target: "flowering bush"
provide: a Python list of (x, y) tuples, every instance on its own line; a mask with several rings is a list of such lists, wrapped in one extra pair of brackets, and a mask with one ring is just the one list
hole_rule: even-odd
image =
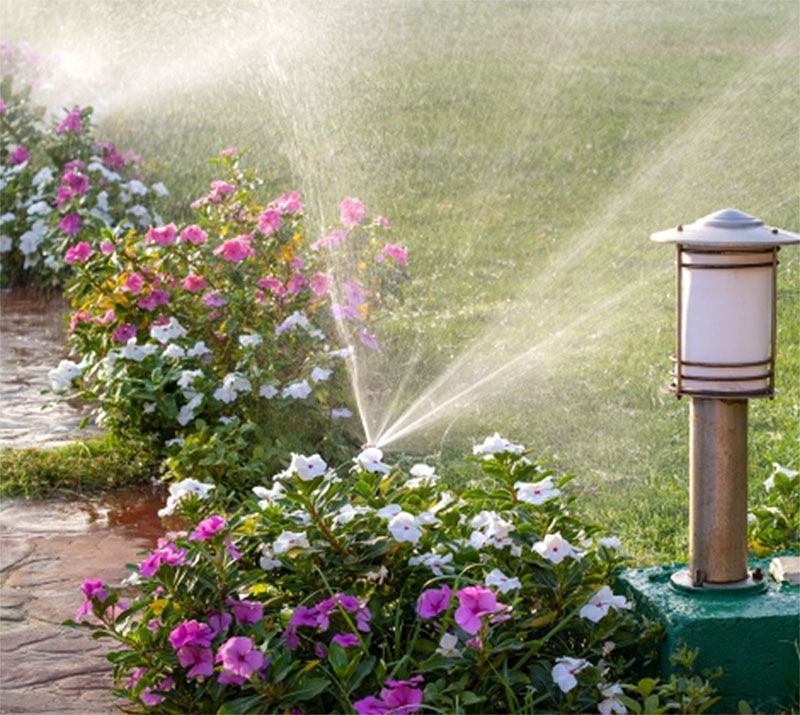
[[(105, 421), (116, 432), (136, 431), (157, 436), (171, 451), (170, 467), (176, 475), (229, 480), (235, 483), (258, 480), (276, 468), (284, 451), (315, 449), (332, 458), (348, 441), (339, 424), (353, 416), (346, 403), (345, 370), (354, 351), (379, 349), (367, 326), (391, 305), (395, 284), (408, 260), (404, 250), (379, 238), (389, 223), (381, 217), (368, 221), (364, 204), (350, 197), (341, 203), (344, 228), (308, 243), (303, 226), (303, 204), (297, 192), (279, 196), (264, 206), (255, 196), (260, 182), (251, 170), (242, 170), (240, 153), (230, 148), (215, 160), (226, 178), (211, 182), (210, 190), (191, 205), (198, 215), (194, 224), (151, 226), (145, 233), (103, 231), (99, 250), (79, 241), (67, 250), (66, 261), (73, 264), (74, 274), (66, 289), (75, 309), (71, 322), (70, 346), (81, 358), (80, 364), (66, 360), (49, 374), (54, 390), (66, 390), (78, 377), (82, 396), (98, 403)], [(342, 259), (335, 277), (326, 267)]]
[(754, 550), (760, 555), (764, 555), (794, 548), (800, 539), (800, 484), (797, 479), (798, 471), (773, 463), (773, 471), (763, 484), (765, 493), (760, 503), (753, 507), (748, 517), (751, 543)]
[(162, 222), (154, 208), (160, 198), (169, 193), (162, 183), (146, 186), (138, 176), (139, 157), (132, 152), (121, 153), (109, 142), (96, 142), (91, 119), (92, 109), (74, 107), (52, 120), (32, 101), (30, 85), (14, 86), (21, 74), (18, 56), (7, 45), (0, 55), (3, 67), (0, 87), (0, 258), (3, 267), (0, 276), (3, 285), (31, 282), (59, 284), (68, 273), (68, 264), (83, 260), (88, 250), (98, 250), (101, 229), (108, 227), (128, 228)]
[(612, 575), (622, 562), (619, 539), (603, 536), (573, 513), (574, 499), (564, 491), (570, 476), (557, 477), (524, 456), (522, 448), (496, 435), (475, 447), (473, 461), (481, 465), (482, 479), (456, 497), (443, 488), (433, 467), (419, 463), (406, 472), (384, 462), (380, 449), (366, 448), (348, 466), (332, 470), (319, 455), (293, 454), (288, 467), (236, 509), (228, 510), (231, 494), (225, 486), (188, 479), (173, 485), (162, 515), (180, 516), (182, 529), (168, 533), (134, 571), (126, 588), (116, 590), (94, 580), (84, 583), (85, 603), (76, 616), (76, 624), (118, 641), (122, 647), (110, 654), (119, 694), (158, 712), (355, 712), (359, 713), (571, 711), (624, 712), (650, 696), (657, 683), (624, 684), (642, 664), (648, 628), (635, 617), (625, 597), (612, 591)]

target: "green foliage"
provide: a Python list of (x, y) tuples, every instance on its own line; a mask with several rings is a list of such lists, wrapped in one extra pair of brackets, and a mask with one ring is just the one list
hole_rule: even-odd
[(764, 555), (797, 548), (800, 541), (800, 482), (797, 478), (797, 471), (786, 468), (775, 462), (771, 476), (763, 483), (764, 491), (758, 494), (759, 500), (750, 511), (750, 545), (757, 554)]

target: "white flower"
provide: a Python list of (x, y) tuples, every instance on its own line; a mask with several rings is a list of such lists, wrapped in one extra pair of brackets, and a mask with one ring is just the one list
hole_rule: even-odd
[(256, 347), (262, 343), (262, 339), (260, 336), (251, 334), (239, 335), (238, 341), (241, 346), (246, 348), (249, 347)]
[(178, 446), (183, 446), (185, 443), (185, 437), (176, 437), (165, 442), (165, 447)]
[(619, 550), (622, 548), (622, 544), (619, 538), (615, 536), (611, 537), (603, 537), (598, 540), (599, 545), (603, 547), (608, 549)]
[(436, 514), (446, 508), (451, 504), (455, 502), (455, 498), (453, 496), (449, 491), (444, 491), (446, 492), (442, 492), (439, 501), (435, 505), (430, 508), (430, 512)]
[(391, 519), (402, 511), (401, 505), (394, 503), (387, 505), (375, 513), (378, 518), (389, 520)]
[(438, 477), (435, 473), (434, 468), (424, 464), (420, 463), (414, 465), (409, 472), (413, 477), (405, 482), (405, 487), (409, 489), (416, 489), (424, 486), (428, 486), (437, 483)]
[(384, 453), (377, 447), (368, 447), (361, 452), (353, 461), (362, 468), (368, 472), (375, 473), (388, 474), (391, 470), (390, 466), (381, 462)]
[(34, 230), (30, 230), (23, 233), (20, 238), (20, 251), (26, 256), (36, 252), (43, 238), (41, 234)]
[(447, 658), (461, 658), (461, 653), (457, 648), (458, 642), (458, 637), (449, 633), (444, 633), (435, 652)]
[(273, 486), (269, 489), (259, 486), (253, 487), (252, 491), (260, 499), (259, 503), (259, 507), (263, 509), (273, 504), (278, 499), (282, 498), (285, 494), (285, 490), (280, 481), (274, 481)]
[(503, 573), (500, 569), (495, 568), (486, 576), (485, 583), (486, 586), (496, 586), (500, 592), (505, 594), (512, 590), (517, 589), (521, 587), (521, 583), (518, 578), (510, 578)]
[(399, 542), (409, 542), (416, 545), (422, 536), (422, 531), (418, 528), (417, 521), (413, 515), (402, 510), (389, 521), (388, 527), (394, 539)]
[(299, 326), (307, 329), (310, 325), (308, 318), (300, 312), (296, 311), (289, 316), (279, 325), (276, 327), (275, 331), (276, 335), (280, 335), (286, 332), (292, 331)]
[(312, 381), (317, 382), (327, 381), (330, 377), (333, 371), (331, 369), (327, 369), (316, 367), (311, 371), (311, 377)]
[(556, 664), (553, 668), (551, 673), (553, 681), (558, 685), (562, 692), (566, 693), (573, 689), (577, 684), (577, 680), (576, 676), (581, 670), (590, 665), (587, 660), (567, 657), (561, 657), (556, 660)]
[(164, 197), (169, 195), (169, 191), (166, 187), (162, 182), (158, 182), (150, 186), (155, 194), (160, 197)]
[(196, 410), (203, 401), (204, 395), (200, 393), (195, 393), (189, 400), (186, 405), (182, 406), (176, 419), (181, 426), (185, 426), (194, 419)]
[(543, 557), (555, 564), (559, 564), (568, 556), (576, 560), (580, 560), (577, 552), (569, 542), (561, 537), (560, 532), (546, 535), (543, 541), (536, 542), (532, 548)]
[(226, 426), (232, 424), (236, 418), (228, 416), (219, 416), (218, 421), (222, 424)]
[(150, 333), (151, 337), (163, 344), (177, 338), (185, 337), (188, 334), (186, 330), (175, 317), (171, 317), (167, 324), (155, 325), (151, 328)]
[(146, 403), (142, 409), (143, 414), (150, 414), (155, 412), (156, 408), (156, 403), (152, 402), (148, 402), (150, 403)]
[(272, 546), (273, 551), (275, 555), (286, 553), (293, 549), (300, 548), (309, 548), (310, 544), (308, 540), (305, 532), (293, 532), (287, 530), (280, 534)]
[(341, 507), (336, 515), (333, 519), (333, 522), (338, 525), (343, 525), (351, 522), (355, 518), (360, 515), (372, 513), (373, 509), (365, 506), (355, 507), (348, 503)]
[(262, 549), (262, 555), (259, 562), (260, 567), (266, 571), (270, 571), (282, 567), (283, 563), (279, 560), (274, 558), (274, 554), (271, 547), (269, 545), (265, 545)]
[(187, 357), (199, 357), (210, 353), (210, 351), (205, 344), (203, 340), (197, 342), (194, 346), (187, 351)]
[(430, 511), (422, 511), (416, 518), (418, 525), (437, 525), (442, 522)]
[(288, 516), (296, 521), (301, 524), (306, 525), (311, 523), (311, 518), (309, 513), (305, 510), (301, 509), (297, 509), (289, 513)]
[(83, 369), (74, 362), (69, 360), (61, 360), (57, 368), (51, 369), (48, 373), (48, 378), (51, 384), (52, 389), (56, 392), (62, 392), (71, 386), (72, 380), (81, 375)]
[(284, 388), (281, 393), (281, 396), (285, 398), (302, 399), (306, 399), (311, 394), (312, 390), (306, 379), (302, 381), (293, 383)]
[(269, 384), (265, 384), (260, 386), (259, 391), (259, 395), (267, 399), (273, 399), (279, 392), (273, 385)]
[(345, 348), (328, 352), (328, 356), (334, 358), (338, 358), (345, 359), (349, 357), (353, 354), (353, 350), (352, 346), (348, 346)]
[(376, 583), (379, 585), (383, 584), (384, 581), (388, 575), (388, 569), (383, 565), (376, 571), (367, 572), (366, 577), (367, 579)]
[(346, 408), (333, 408), (330, 413), (331, 420), (349, 419), (353, 417), (352, 411)]
[(509, 534), (515, 529), (513, 523), (506, 521), (497, 512), (482, 511), (471, 520), (470, 525), (474, 530), (470, 536), (469, 544), (475, 549), (479, 549), (486, 545), (492, 546), (496, 548), (503, 548), (512, 544)]
[(779, 473), (791, 479), (795, 478), (798, 474), (798, 471), (784, 467), (777, 463), (773, 463), (773, 472), (769, 478), (764, 481), (764, 488), (769, 492), (775, 487), (775, 478)]
[(548, 477), (536, 483), (518, 482), (514, 483), (514, 487), (517, 491), (516, 496), (518, 500), (527, 503), (534, 505), (540, 505), (550, 499), (559, 496), (561, 491), (553, 486), (552, 478)]
[(441, 576), (444, 572), (453, 572), (453, 567), (449, 565), (453, 558), (453, 554), (449, 552), (443, 555), (433, 552), (413, 557), (409, 559), (409, 565), (417, 565), (421, 564), (430, 567), (435, 576)]
[(188, 478), (169, 486), (169, 495), (166, 506), (157, 512), (160, 517), (171, 515), (181, 500), (189, 495), (193, 495), (202, 500), (207, 499), (210, 491), (215, 488), (215, 485), (210, 483), (203, 483), (193, 479)]
[(54, 177), (54, 173), (51, 167), (44, 167), (35, 174), (32, 180), (32, 184), (38, 189), (52, 181)]
[(747, 522), (748, 524), (752, 524), (757, 523), (758, 520), (755, 514), (751, 512), (747, 512)]
[(483, 454), (487, 456), (484, 458), (491, 458), (491, 454), (506, 453), (520, 454), (525, 448), (521, 445), (516, 445), (507, 440), (499, 435), (499, 433), (495, 433), (492, 437), (487, 437), (482, 444), (473, 447), (473, 455)]
[(136, 195), (143, 196), (148, 193), (148, 189), (145, 184), (138, 180), (133, 179), (128, 182), (127, 187), (131, 194)]
[(185, 357), (186, 351), (181, 347), (173, 343), (168, 345), (166, 349), (163, 351), (162, 356), (165, 358), (176, 359)]
[(183, 370), (180, 375), (177, 381), (178, 387), (185, 391), (191, 388), (196, 379), (202, 376), (203, 374), (202, 370), (197, 369), (195, 370)]
[(615, 684), (608, 686), (597, 685), (600, 690), (601, 694), (604, 698), (598, 705), (598, 710), (601, 715), (610, 715), (612, 712), (618, 715), (626, 715), (627, 709), (623, 702), (616, 697), (623, 694), (623, 690), (619, 684)]
[(410, 474), (415, 477), (426, 478), (435, 477), (435, 468), (427, 465), (423, 463), (418, 463), (413, 466), (410, 470)]
[(0, 253), (4, 253), (10, 251), (13, 246), (13, 242), (11, 238), (5, 234), (0, 237)]
[(121, 351), (120, 355), (124, 358), (139, 362), (143, 361), (145, 358), (155, 353), (158, 348), (154, 345), (148, 345), (138, 346), (136, 338), (132, 336)]
[(585, 618), (595, 623), (599, 622), (609, 611), (609, 609), (619, 610), (624, 609), (629, 611), (632, 607), (624, 596), (615, 596), (609, 586), (604, 586), (592, 596), (587, 604), (581, 608), (579, 613), (580, 617)]
[(43, 201), (39, 201), (29, 206), (27, 210), (27, 214), (32, 216), (35, 215), (47, 216), (52, 212), (52, 208), (47, 202)]
[(228, 404), (236, 399), (239, 393), (251, 391), (252, 386), (249, 380), (241, 374), (236, 372), (226, 374), (222, 386), (216, 389), (213, 394), (214, 398)]
[(0, 225), (13, 221), (17, 218), (13, 212), (6, 212), (0, 216)]
[(105, 191), (101, 191), (103, 192), (98, 193), (96, 199), (96, 207), (103, 212), (109, 212), (108, 197), (108, 193)]
[(294, 453), (292, 453), (292, 458), (289, 470), (291, 473), (295, 474), (303, 481), (309, 481), (324, 474), (328, 466), (318, 453), (308, 457)]

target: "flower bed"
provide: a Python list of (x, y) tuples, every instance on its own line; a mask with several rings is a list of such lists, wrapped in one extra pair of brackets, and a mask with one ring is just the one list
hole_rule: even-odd
[(157, 712), (356, 712), (360, 714), (431, 712), (623, 712), (656, 706), (697, 713), (713, 701), (708, 684), (691, 678), (664, 684), (645, 679), (632, 686), (625, 683), (642, 672), (648, 650), (648, 627), (634, 614), (627, 599), (611, 590), (612, 575), (622, 562), (617, 538), (603, 536), (574, 513), (574, 498), (564, 491), (570, 476), (558, 478), (524, 456), (521, 448), (496, 435), (473, 450), (482, 472), (480, 485), (455, 496), (442, 487), (433, 467), (418, 463), (407, 473), (385, 463), (380, 449), (366, 448), (346, 467), (332, 470), (319, 455), (292, 454), (290, 466), (235, 508), (225, 485), (188, 480), (172, 485), (164, 516), (180, 516), (183, 529), (169, 532), (133, 571), (128, 589), (112, 589), (96, 580), (84, 583), (85, 602), (74, 623), (118, 642), (122, 647), (110, 654), (119, 695)]

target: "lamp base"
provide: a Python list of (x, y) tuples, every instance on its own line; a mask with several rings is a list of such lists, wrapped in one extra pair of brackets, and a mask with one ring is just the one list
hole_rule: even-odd
[(683, 569), (672, 574), (670, 578), (670, 584), (675, 590), (700, 596), (709, 595), (718, 596), (740, 596), (756, 594), (766, 591), (767, 585), (764, 577), (754, 578), (751, 572), (746, 578), (736, 582), (717, 584), (705, 582), (700, 585), (696, 585), (688, 569)]

